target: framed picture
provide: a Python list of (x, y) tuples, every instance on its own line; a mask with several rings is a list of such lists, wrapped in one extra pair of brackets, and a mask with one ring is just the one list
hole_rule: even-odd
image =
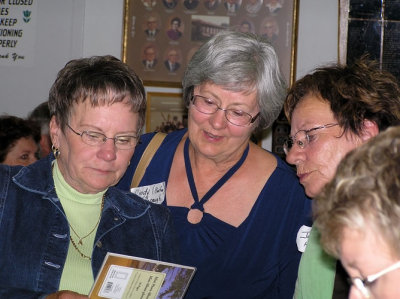
[(370, 58), (378, 61), (383, 69), (389, 71), (400, 80), (400, 2), (397, 0), (372, 0), (368, 1), (362, 0), (340, 0), (340, 19), (339, 42), (339, 59), (341, 64), (350, 63), (364, 54), (368, 54)]
[(148, 92), (147, 95), (146, 124), (146, 132), (159, 131), (167, 133), (183, 128), (187, 127), (187, 109), (185, 106), (181, 93), (170, 93)]
[(227, 29), (254, 33), (262, 36), (269, 40), (277, 51), (282, 72), (288, 83), (292, 83), (295, 77), (297, 6), (297, 0), (138, 0), (125, 0), (124, 17), (123, 61), (133, 68), (137, 74), (141, 77), (146, 85), (154, 86), (181, 87), (181, 82), (186, 65), (196, 50), (209, 38), (218, 32)]

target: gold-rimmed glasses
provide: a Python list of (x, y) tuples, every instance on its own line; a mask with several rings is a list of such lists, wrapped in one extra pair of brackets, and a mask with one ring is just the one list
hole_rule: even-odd
[(92, 131), (84, 131), (80, 133), (76, 131), (68, 124), (67, 125), (72, 132), (81, 137), (82, 141), (86, 144), (92, 146), (98, 146), (103, 144), (109, 139), (113, 140), (114, 144), (118, 149), (125, 150), (134, 148), (136, 146), (138, 138), (137, 136), (123, 135), (112, 137), (106, 137), (103, 133)]
[(213, 114), (220, 110), (225, 111), (225, 116), (228, 122), (234, 125), (239, 126), (245, 126), (249, 125), (255, 121), (261, 113), (257, 113), (254, 117), (248, 113), (243, 111), (239, 109), (223, 109), (216, 103), (214, 99), (209, 98), (198, 95), (194, 95), (192, 98), (192, 102), (195, 108), (200, 112), (206, 114)]
[(300, 130), (296, 132), (294, 136), (290, 136), (285, 139), (283, 148), (286, 155), (287, 155), (294, 145), (295, 143), (299, 148), (303, 149), (307, 147), (312, 139), (313, 135), (308, 134), (317, 130), (333, 127), (338, 125), (338, 123), (331, 123), (323, 125), (319, 126), (306, 130)]

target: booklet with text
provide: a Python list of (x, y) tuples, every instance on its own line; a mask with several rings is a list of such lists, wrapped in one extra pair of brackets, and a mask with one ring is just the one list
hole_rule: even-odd
[(197, 268), (193, 267), (130, 256), (111, 253), (107, 253), (102, 266), (89, 295), (90, 299), (100, 299), (104, 298), (111, 299), (159, 299), (163, 298), (178, 299), (183, 297), (192, 278)]

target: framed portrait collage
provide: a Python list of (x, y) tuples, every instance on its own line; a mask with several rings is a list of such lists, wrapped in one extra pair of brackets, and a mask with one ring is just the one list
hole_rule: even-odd
[(152, 86), (181, 87), (181, 82), (186, 65), (196, 50), (210, 37), (219, 31), (228, 29), (254, 33), (263, 36), (271, 42), (278, 53), (281, 69), (288, 83), (292, 82), (294, 76), (296, 32), (296, 0), (139, 0), (125, 0), (123, 55), (123, 61), (130, 65), (143, 80), (145, 85)]

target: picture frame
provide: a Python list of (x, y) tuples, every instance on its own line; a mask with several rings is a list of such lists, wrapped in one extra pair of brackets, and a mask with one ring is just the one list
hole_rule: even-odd
[[(297, 33), (298, 0), (160, 0), (125, 0), (124, 11), (124, 32), (122, 52), (122, 60), (135, 70), (147, 86), (176, 87), (180, 88), (185, 68), (195, 51), (210, 37), (221, 30), (228, 30), (249, 31), (267, 37), (277, 52), (282, 73), (289, 85), (294, 82), (295, 76)], [(228, 2), (235, 2), (237, 7), (231, 10), (228, 6)], [(166, 63), (169, 57), (172, 63)], [(214, 1), (216, 6), (210, 5)]]
[(147, 101), (146, 118), (145, 131), (148, 132), (160, 131), (166, 133), (187, 127), (187, 108), (186, 108), (182, 97), (182, 93), (147, 92)]
[(400, 32), (400, 2), (391, 0), (373, 0), (369, 1), (357, 0), (340, 0), (339, 43), (339, 62), (342, 64), (347, 64), (352, 62), (363, 55), (367, 53), (370, 59), (378, 61), (382, 69), (391, 72), (399, 81), (400, 77), (400, 35), (397, 33)]

